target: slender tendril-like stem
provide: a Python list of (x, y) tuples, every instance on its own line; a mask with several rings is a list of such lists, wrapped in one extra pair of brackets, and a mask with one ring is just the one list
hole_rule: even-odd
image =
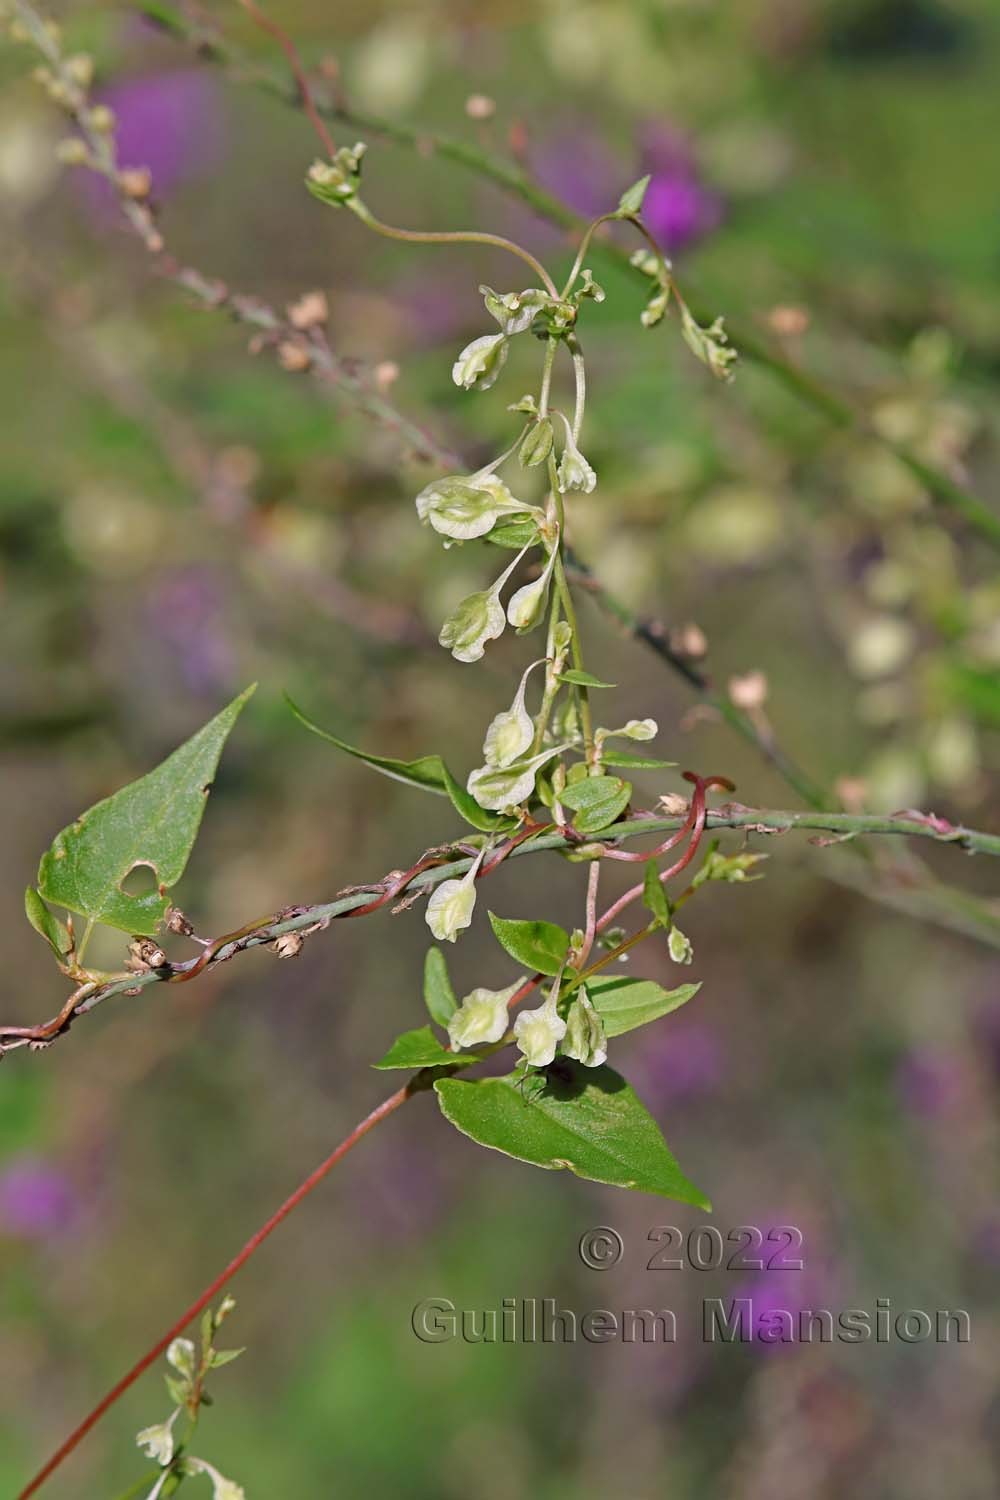
[(238, 1253), (162, 1336), (132, 1367), (73, 1431), (18, 1496), (16, 1500), (29, 1500), (64, 1461), (99, 1420), (164, 1352), (185, 1327), (205, 1309), (274, 1231), (322, 1181), (344, 1156), (373, 1128), (403, 1105), (417, 1090), (414, 1080), (396, 1091), (370, 1112), (304, 1180), (250, 1238)]
[(501, 249), (517, 257), (527, 264), (541, 280), (546, 290), (552, 295), (556, 296), (556, 288), (547, 271), (532, 253), (508, 238), (485, 231), (420, 231), (404, 229), (389, 225), (375, 217), (359, 199), (352, 199), (350, 205), (358, 218), (369, 228), (387, 238), (410, 243), (429, 244), (479, 244)]
[(335, 154), (334, 143), (316, 106), (308, 80), (296, 48), (282, 28), (275, 23), (251, 0), (237, 0), (257, 25), (275, 39), (288, 59), (298, 90), (301, 103), (318, 137), (331, 159)]

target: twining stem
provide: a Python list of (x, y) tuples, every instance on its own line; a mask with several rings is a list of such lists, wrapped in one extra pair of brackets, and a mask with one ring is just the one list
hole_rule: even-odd
[(170, 1344), (210, 1303), (272, 1233), (319, 1184), (346, 1154), (376, 1125), (400, 1108), (419, 1088), (412, 1079), (372, 1110), (304, 1180), (244, 1245), (238, 1253), (162, 1336), (118, 1382), (66, 1439), (42, 1468), (19, 1494), (16, 1500), (29, 1500), (64, 1461), (99, 1420), (155, 1361), (163, 1354)]
[(556, 296), (556, 288), (545, 268), (532, 253), (513, 241), (503, 236), (484, 231), (414, 231), (391, 226), (376, 218), (359, 198), (350, 199), (349, 205), (358, 217), (368, 228), (390, 239), (411, 243), (434, 244), (480, 244), (502, 249), (517, 257), (530, 266), (551, 296)]
[[(292, 908), (233, 941), (233, 934), (212, 944), (213, 959), (207, 964), (202, 954), (190, 961), (98, 986), (84, 985), (51, 1021), (31, 1026), (0, 1025), (0, 1052), (17, 1047), (50, 1042), (67, 1031), (76, 1019), (123, 992), (141, 991), (154, 984), (183, 982), (235, 957), (237, 953), (270, 944), (285, 933), (324, 928), (333, 920), (366, 915), (407, 894), (430, 889), (442, 881), (466, 874), (474, 859), (465, 855), (443, 863), (439, 855), (420, 861), (400, 879), (397, 873), (374, 885), (355, 888), (329, 902)], [(733, 829), (774, 836), (795, 830), (830, 834), (834, 843), (864, 835), (910, 837), (954, 846), (968, 852), (1000, 857), (1000, 834), (987, 833), (914, 811), (888, 815), (758, 809), (731, 803), (707, 812), (706, 830)], [(690, 813), (664, 816), (637, 815), (588, 837), (588, 842), (614, 847), (624, 840), (679, 830), (689, 821)], [(547, 851), (571, 852), (580, 836), (552, 829), (532, 836), (510, 851), (510, 859)], [(970, 894), (962, 893), (967, 932), (974, 905), (979, 911), (978, 937), (1000, 947), (1000, 916)], [(902, 887), (895, 895), (902, 904), (912, 889)], [(480, 871), (483, 879), (497, 866), (494, 861)], [(932, 911), (921, 909), (921, 919), (930, 919)]]
[[(571, 653), (575, 669), (582, 672), (584, 668), (579, 629), (574, 605), (565, 570), (563, 558), (563, 531), (560, 527), (559, 552), (557, 556), (554, 573), (555, 583), (561, 600), (563, 612), (572, 632), (571, 643)], [(582, 732), (588, 765), (594, 766), (594, 739), (588, 691), (585, 686), (575, 685), (579, 706)]]

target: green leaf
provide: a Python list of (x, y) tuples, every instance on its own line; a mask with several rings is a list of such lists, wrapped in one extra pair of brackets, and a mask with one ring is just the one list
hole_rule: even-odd
[(36, 890), (30, 886), (25, 890), (25, 914), (30, 924), (48, 943), (56, 957), (61, 959), (70, 950), (70, 939), (68, 929), (47, 907)]
[(711, 1204), (682, 1173), (656, 1123), (624, 1079), (606, 1066), (590, 1069), (563, 1058), (548, 1074), (544, 1093), (526, 1095), (516, 1077), (475, 1080), (438, 1079), (434, 1086), (444, 1117), (479, 1144), (546, 1169), (567, 1168), (578, 1177), (669, 1197), (710, 1211)]
[(595, 689), (609, 689), (618, 685), (605, 682), (585, 671), (574, 669), (569, 669), (559, 674), (558, 681), (565, 684), (572, 684)]
[(500, 817), (481, 808), (472, 795), (455, 779), (446, 765), (442, 762), (445, 790), (456, 810), (463, 819), (476, 829), (483, 832), (493, 832), (501, 828), (511, 828), (516, 826), (516, 820)]
[(215, 1350), (211, 1353), (209, 1364), (212, 1369), (221, 1368), (241, 1356), (245, 1351), (245, 1347), (227, 1350)]
[[(58, 834), (40, 863), (38, 881), (40, 896), (89, 918), (133, 934), (153, 935), (170, 902), (166, 893), (182, 876), (202, 819), (206, 793), (214, 777), (223, 746), (244, 705), (254, 690), (252, 686), (151, 772), (89, 809)], [(126, 894), (121, 885), (130, 872), (141, 866), (151, 866), (158, 889), (138, 895)]]
[(286, 693), (286, 700), (293, 714), (305, 728), (353, 757), (362, 761), (392, 779), (442, 795), (448, 795), (445, 767), (440, 756), (436, 754), (427, 755), (410, 762), (370, 754), (350, 745), (332, 733), (320, 727), (300, 710)]
[(510, 521), (500, 523), (491, 530), (483, 540), (515, 550), (520, 550), (524, 547), (537, 541), (539, 535), (537, 522), (530, 519), (519, 521), (515, 519)]
[(459, 1066), (477, 1058), (476, 1052), (455, 1053), (446, 1050), (428, 1024), (421, 1028), (408, 1031), (397, 1037), (384, 1057), (372, 1066), (378, 1070), (401, 1069), (414, 1069), (443, 1066), (450, 1067)]
[(641, 211), (646, 191), (652, 177), (648, 174), (636, 182), (621, 195), (618, 207), (618, 215), (622, 217), (629, 217), (638, 215)]
[(670, 926), (671, 918), (668, 898), (659, 877), (659, 870), (655, 860), (650, 860), (645, 867), (643, 895), (643, 903), (652, 914), (658, 924), (666, 928)]
[(441, 1026), (445, 1028), (459, 1005), (451, 983), (444, 954), (439, 947), (431, 947), (425, 956), (423, 990), (424, 1001), (431, 1018)]
[(601, 752), (601, 759), (604, 764), (619, 768), (641, 770), (669, 769), (675, 767), (678, 763), (667, 760), (646, 757), (630, 752), (604, 747)]
[(567, 787), (560, 796), (560, 801), (575, 812), (574, 826), (580, 833), (594, 833), (615, 822), (628, 805), (632, 794), (631, 784), (616, 777), (599, 776), (587, 778)]
[(494, 933), (501, 945), (516, 962), (532, 971), (555, 976), (564, 964), (569, 950), (569, 935), (563, 928), (543, 920), (523, 920), (503, 919), (490, 912), (489, 919)]
[(594, 1006), (602, 1018), (608, 1038), (620, 1035), (656, 1020), (680, 1007), (696, 995), (700, 987), (699, 983), (685, 984), (668, 992), (652, 980), (614, 976), (596, 976), (587, 980), (587, 991)]

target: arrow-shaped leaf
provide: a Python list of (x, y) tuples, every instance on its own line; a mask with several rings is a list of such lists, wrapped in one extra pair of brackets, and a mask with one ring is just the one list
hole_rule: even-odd
[[(38, 891), (48, 901), (128, 933), (152, 935), (167, 909), (168, 891), (182, 875), (199, 829), (208, 789), (214, 778), (223, 746), (238, 716), (255, 687), (249, 688), (151, 772), (89, 809), (57, 835), (39, 866)], [(141, 866), (151, 867), (157, 888), (139, 895), (127, 894), (121, 884), (132, 871)]]

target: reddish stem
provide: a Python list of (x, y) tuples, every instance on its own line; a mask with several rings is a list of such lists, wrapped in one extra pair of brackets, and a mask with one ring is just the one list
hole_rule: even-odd
[(301, 96), (303, 107), (315, 131), (328, 155), (333, 159), (336, 149), (334, 143), (315, 104), (308, 79), (294, 44), (284, 31), (260, 10), (253, 0), (238, 0), (241, 5), (257, 25), (275, 39), (288, 60)]
[(16, 1500), (28, 1500), (67, 1458), (96, 1423), (161, 1355), (190, 1322), (200, 1314), (278, 1226), (319, 1184), (338, 1162), (378, 1123), (399, 1108), (412, 1095), (409, 1084), (392, 1094), (363, 1119), (323, 1162), (319, 1164), (246, 1243), (240, 1251), (171, 1327), (128, 1372), (74, 1430), (39, 1472), (19, 1494)]

